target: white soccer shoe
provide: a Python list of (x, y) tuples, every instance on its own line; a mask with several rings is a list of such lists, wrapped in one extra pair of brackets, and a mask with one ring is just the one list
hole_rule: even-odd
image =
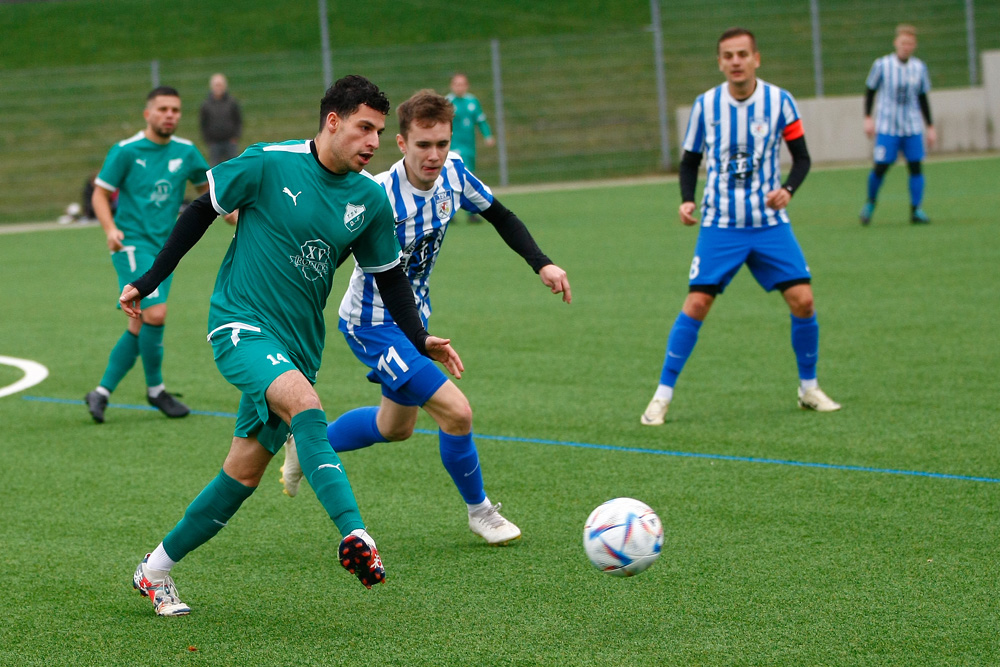
[(805, 391), (799, 386), (798, 393), (798, 404), (801, 409), (808, 410), (813, 410), (819, 412), (833, 412), (841, 409), (841, 405), (830, 398), (818, 387), (813, 388)]
[(670, 402), (666, 399), (653, 398), (648, 405), (640, 420), (641, 424), (646, 425), (662, 425), (665, 420), (665, 416), (668, 410)]
[(138, 565), (133, 578), (133, 586), (140, 594), (149, 598), (154, 606), (155, 613), (160, 616), (175, 616), (186, 615), (190, 613), (190, 607), (181, 601), (172, 577), (165, 572), (150, 569), (145, 566), (151, 554), (147, 554)]
[(517, 526), (502, 516), (499, 512), (502, 504), (498, 503), (486, 509), (469, 514), (469, 526), (470, 530), (485, 539), (488, 544), (498, 546), (507, 544), (521, 537), (521, 531)]
[(303, 475), (303, 474), (298, 458), (294, 437), (289, 433), (284, 446), (285, 456), (284, 464), (279, 468), (282, 475), (280, 480), (284, 488), (284, 493), (290, 497), (296, 497)]

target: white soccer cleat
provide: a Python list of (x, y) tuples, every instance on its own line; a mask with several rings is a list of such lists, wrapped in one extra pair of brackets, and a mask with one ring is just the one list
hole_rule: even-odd
[(284, 464), (279, 468), (282, 475), (280, 480), (284, 487), (284, 493), (290, 497), (296, 496), (303, 476), (303, 473), (298, 458), (294, 437), (290, 433), (284, 446), (285, 456)]
[(469, 526), (470, 530), (483, 538), (491, 545), (504, 545), (521, 537), (521, 531), (517, 526), (502, 516), (499, 512), (502, 504), (498, 503), (486, 509), (469, 514)]
[(175, 584), (171, 576), (165, 572), (148, 569), (146, 565), (150, 554), (146, 554), (144, 558), (138, 565), (133, 578), (133, 587), (138, 590), (140, 594), (150, 599), (154, 606), (155, 613), (160, 616), (175, 616), (186, 615), (190, 613), (190, 607), (180, 600)]
[(665, 416), (669, 407), (670, 401), (666, 399), (653, 398), (648, 405), (640, 420), (642, 425), (662, 425), (665, 420)]
[(818, 387), (806, 390), (799, 387), (798, 392), (798, 404), (801, 409), (822, 412), (833, 412), (841, 409), (841, 405), (830, 398)]

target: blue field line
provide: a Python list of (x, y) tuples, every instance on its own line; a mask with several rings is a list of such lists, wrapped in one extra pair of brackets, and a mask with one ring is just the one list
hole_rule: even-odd
[[(860, 466), (820, 463), (742, 456), (652, 449), (573, 442), (504, 436), (495, 436), (476, 433), (476, 439), (528, 443), (602, 450), (678, 457), (791, 466), (859, 472), (875, 473), (991, 483), (1000, 483), (1000, 478), (985, 477)], [(438, 431), (415, 429), (419, 433), (436, 435)]]
[[(951, 480), (990, 483), (1000, 483), (1000, 478), (987, 477), (861, 466), (810, 462), (743, 456), (664, 450), (608, 445), (507, 436), (498, 436), (476, 433), (476, 439), (537, 444), (632, 453), (738, 462), (778, 465), (857, 472), (875, 473)], [(84, 401), (80, 400), (25, 396), (23, 400), (64, 404), (83, 405)], [(191, 414), (236, 419), (236, 413), (191, 410)], [(151, 406), (123, 404), (109, 404), (109, 407), (138, 410), (158, 410)], [(438, 430), (416, 429), (413, 432), (428, 435), (438, 435)]]

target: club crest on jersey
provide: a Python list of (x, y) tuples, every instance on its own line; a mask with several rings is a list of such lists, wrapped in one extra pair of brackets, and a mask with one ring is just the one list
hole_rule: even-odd
[(365, 206), (348, 203), (345, 210), (344, 219), (345, 227), (350, 231), (355, 231), (360, 228), (364, 221), (364, 214), (366, 210)]
[(172, 191), (172, 186), (169, 180), (161, 179), (154, 184), (153, 189), (150, 195), (150, 202), (159, 208), (168, 200)]
[(752, 136), (759, 139), (767, 136), (770, 128), (769, 123), (764, 119), (758, 118), (760, 119), (753, 119), (750, 123), (750, 132)]
[(168, 165), (168, 169), (170, 173), (175, 173), (179, 171), (183, 163), (183, 158), (178, 158), (169, 160)]
[(452, 191), (446, 190), (437, 193), (434, 198), (434, 208), (436, 216), (439, 220), (450, 220), (452, 213)]
[(302, 254), (289, 256), (291, 263), (302, 271), (305, 278), (311, 282), (325, 277), (329, 272), (330, 246), (322, 240), (313, 239), (307, 241), (300, 246)]

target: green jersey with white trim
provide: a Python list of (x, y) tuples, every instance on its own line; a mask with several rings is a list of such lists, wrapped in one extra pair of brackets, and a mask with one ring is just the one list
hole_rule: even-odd
[(382, 187), (366, 173), (335, 174), (324, 168), (313, 153), (312, 140), (250, 145), (240, 156), (212, 168), (208, 173), (213, 206), (221, 215), (240, 209), (237, 230), (218, 274), (209, 312), (209, 336), (230, 333), (238, 339), (238, 329), (260, 328), (277, 336), (293, 356), (292, 362), (314, 383), (319, 369), (326, 333), (323, 311), (332, 288), (335, 269), (350, 252), (367, 272), (382, 272), (400, 263), (400, 253), (391, 206)]
[(135, 135), (116, 144), (111, 148), (95, 181), (98, 186), (110, 191), (119, 190), (118, 207), (114, 217), (116, 226), (125, 234), (122, 244), (154, 255), (159, 252), (176, 223), (178, 212), (183, 200), (187, 180), (196, 186), (205, 184), (208, 165), (194, 144), (188, 140), (172, 136), (168, 144), (160, 144), (150, 141), (141, 130)]
[(451, 148), (466, 158), (466, 151), (471, 151), (471, 155), (475, 157), (475, 130), (477, 126), (485, 139), (492, 137), (492, 132), (478, 98), (471, 94), (458, 97), (451, 92), (445, 97), (455, 106), (455, 116), (453, 122), (453, 131)]

